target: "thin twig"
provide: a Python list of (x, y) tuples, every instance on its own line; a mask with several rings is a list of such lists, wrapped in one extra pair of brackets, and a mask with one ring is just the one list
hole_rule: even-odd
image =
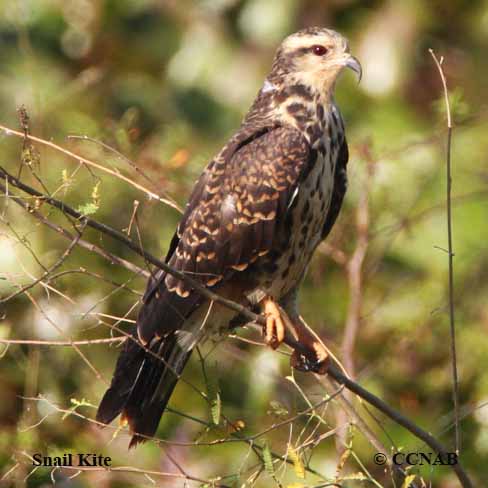
[(88, 166), (90, 166), (118, 178), (148, 195), (151, 199), (155, 199), (177, 210), (182, 214), (182, 210), (174, 201), (161, 197), (143, 186), (134, 181), (134, 180), (106, 167), (81, 156), (58, 145), (52, 142), (14, 130), (0, 124), (0, 130), (4, 131), (6, 134), (28, 139), (51, 148), (64, 154)]
[(20, 339), (0, 339), (0, 343), (9, 345), (12, 344), (30, 345), (53, 346), (60, 346), (87, 345), (104, 344), (118, 342), (116, 343), (121, 343), (128, 339), (126, 336), (121, 336), (117, 337), (96, 339), (73, 341), (58, 341), (40, 340), (28, 339), (24, 340)]
[(86, 276), (92, 277), (105, 282), (115, 287), (123, 289), (130, 293), (140, 297), (142, 297), (142, 293), (133, 289), (129, 287), (125, 284), (116, 282), (95, 272), (89, 271), (82, 267), (77, 268), (79, 269), (74, 269), (62, 271), (49, 276), (47, 283), (52, 282), (64, 276), (71, 274), (82, 274)]
[(64, 331), (51, 319), (37, 302), (27, 290), (25, 293), (38, 312), (42, 315), (45, 320), (50, 323), (53, 327), (61, 336), (68, 337), (68, 341), (71, 341), (71, 346), (78, 354), (85, 363), (98, 379), (106, 384), (109, 382), (105, 379), (102, 375), (89, 360), (86, 356), (73, 341), (69, 335)]
[(359, 329), (363, 290), (363, 264), (368, 247), (369, 239), (369, 197), (373, 168), (373, 162), (367, 145), (365, 143), (362, 151), (367, 163), (367, 173), (358, 204), (356, 214), (357, 243), (354, 251), (347, 263), (347, 271), (350, 295), (350, 299), (347, 316), (342, 345), (342, 349), (344, 365), (350, 376), (355, 377), (354, 351), (357, 334)]
[[(350, 377), (356, 378), (355, 355), (355, 346), (361, 320), (361, 313), (363, 297), (363, 266), (369, 242), (369, 197), (373, 172), (373, 162), (368, 145), (365, 141), (360, 150), (361, 156), (367, 162), (366, 173), (359, 198), (356, 211), (356, 227), (357, 240), (355, 248), (352, 254), (346, 261), (345, 269), (347, 274), (349, 294), (349, 301), (342, 342), (342, 359), (345, 369)], [(337, 426), (345, 424), (352, 415), (345, 406), (336, 412)], [(337, 452), (342, 456), (346, 445), (345, 432), (340, 430), (336, 439)], [(345, 400), (350, 401), (351, 395), (345, 395)]]
[[(149, 474), (155, 476), (184, 479), (206, 484), (210, 486), (221, 487), (223, 488), (227, 486), (216, 482), (212, 480), (206, 480), (188, 475), (188, 474), (165, 472), (141, 469), (131, 466), (96, 467), (80, 466), (62, 466), (64, 467), (53, 468), (53, 471), (58, 470), (71, 470), (78, 471), (101, 472), (111, 473), (116, 472), (124, 472), (142, 474)], [(28, 458), (31, 465), (35, 460), (27, 452), (23, 451), (19, 453)]]
[(444, 72), (442, 67), (443, 57), (439, 60), (432, 49), (428, 49), (437, 67), (441, 79), (444, 95), (447, 118), (447, 134), (446, 157), (446, 177), (447, 181), (446, 192), (447, 214), (447, 232), (448, 242), (449, 308), (452, 371), (453, 379), (453, 397), (455, 417), (455, 449), (458, 456), (460, 451), (460, 432), (459, 423), (460, 419), (459, 404), (459, 384), (457, 364), (456, 341), (455, 316), (454, 297), (454, 278), (453, 261), (454, 255), (452, 233), (452, 200), (451, 196), (452, 188), (451, 163), (452, 123), (447, 83)]
[(132, 227), (137, 210), (139, 205), (139, 201), (138, 200), (134, 200), (133, 205), (133, 210), (128, 227), (127, 226), (126, 232), (127, 236), (130, 237)]
[(44, 280), (46, 278), (62, 265), (68, 257), (73, 249), (78, 243), (82, 235), (84, 227), (83, 225), (83, 229), (79, 231), (78, 235), (72, 240), (68, 247), (59, 259), (37, 279), (18, 290), (12, 293), (8, 296), (4, 298), (0, 299), (0, 304), (5, 303), (10, 300), (17, 296), (22, 294)]
[[(113, 153), (120, 159), (124, 161), (130, 165), (133, 169), (154, 187), (156, 186), (154, 180), (151, 178), (129, 158), (119, 151), (113, 147), (107, 144), (100, 140), (84, 135), (68, 135), (67, 138), (74, 140), (88, 141), (98, 145), (107, 151)], [(164, 193), (164, 197), (171, 201), (177, 205), (175, 201), (168, 195)]]
[[(122, 266), (136, 274), (148, 279), (150, 277), (150, 273), (134, 264), (107, 251), (94, 244), (79, 238), (77, 244), (82, 247), (103, 257), (113, 264), (117, 264)], [(50, 221), (39, 212), (33, 208), (21, 198), (9, 192), (9, 198), (22, 207), (31, 215), (38, 219), (44, 224), (64, 237), (71, 241), (75, 238), (71, 233), (64, 228)], [(0, 189), (4, 192), (6, 191), (6, 187), (0, 183)], [(2, 175), (2, 171), (0, 168), (0, 178)]]

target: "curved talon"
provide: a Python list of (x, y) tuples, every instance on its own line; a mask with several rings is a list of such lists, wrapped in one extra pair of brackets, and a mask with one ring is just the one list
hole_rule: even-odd
[(263, 334), (265, 338), (265, 342), (275, 350), (283, 341), (286, 333), (285, 324), (287, 325), (295, 339), (300, 343), (305, 350), (305, 353), (298, 350), (294, 350), (291, 357), (291, 366), (296, 369), (303, 372), (313, 372), (319, 374), (326, 374), (330, 363), (330, 358), (325, 346), (315, 332), (298, 316), (295, 320), (291, 320), (287, 314), (273, 298), (269, 296), (262, 300), (260, 304), (262, 311), (266, 318), (266, 323), (263, 327)]
[(266, 324), (263, 331), (265, 338), (265, 342), (275, 350), (283, 341), (285, 336), (285, 326), (280, 311), (279, 307), (271, 297), (268, 297), (263, 300), (263, 311), (266, 317)]
[(298, 330), (300, 343), (305, 347), (308, 354), (305, 354), (297, 350), (293, 351), (290, 361), (292, 367), (303, 372), (313, 372), (319, 374), (326, 374), (330, 363), (330, 356), (325, 346), (317, 335), (300, 319), (300, 325)]
[(292, 367), (297, 370), (303, 372), (311, 372), (319, 374), (326, 374), (330, 363), (330, 359), (328, 355), (322, 359), (317, 358), (315, 359), (311, 359), (305, 355), (301, 353), (294, 349), (290, 361)]

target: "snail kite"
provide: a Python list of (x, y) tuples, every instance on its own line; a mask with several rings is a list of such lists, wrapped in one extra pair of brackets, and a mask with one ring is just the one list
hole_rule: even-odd
[[(350, 67), (361, 77), (361, 65), (349, 52), (347, 39), (332, 30), (321, 28), (307, 28), (286, 38), (278, 49), (270, 72), (240, 128), (204, 170), (194, 187), (167, 254), (166, 262), (173, 268), (187, 274), (222, 296), (262, 311), (267, 319), (264, 334), (267, 343), (275, 349), (284, 338), (285, 324), (292, 323), (296, 339), (315, 353), (315, 361), (311, 362), (296, 350), (292, 356), (292, 365), (298, 369), (324, 372), (327, 354), (317, 337), (299, 318), (295, 295), (316, 247), (329, 233), (338, 215), (346, 189), (346, 168), (348, 153), (342, 117), (332, 95), (337, 78), (344, 67)], [(107, 424), (120, 414), (130, 427), (133, 445), (154, 434), (167, 403), (194, 346), (210, 335), (225, 332), (236, 313), (209, 301), (185, 282), (161, 270), (149, 280), (132, 339), (126, 341), (118, 359), (112, 381), (99, 406), (97, 420)]]

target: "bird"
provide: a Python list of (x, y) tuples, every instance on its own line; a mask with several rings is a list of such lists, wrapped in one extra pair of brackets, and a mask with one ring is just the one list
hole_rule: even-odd
[[(194, 186), (164, 260), (169, 267), (185, 274), (219, 295), (243, 305), (264, 315), (263, 335), (266, 343), (275, 350), (283, 341), (287, 325), (291, 325), (295, 339), (314, 354), (312, 360), (296, 348), (290, 362), (295, 369), (325, 373), (329, 355), (315, 332), (305, 325), (299, 314), (297, 294), (315, 249), (329, 234), (339, 214), (347, 187), (348, 150), (343, 119), (334, 98), (335, 83), (344, 68), (351, 68), (361, 80), (362, 69), (358, 59), (351, 55), (347, 39), (336, 31), (321, 27), (308, 27), (286, 37), (277, 49), (271, 69), (240, 127), (203, 171)], [(186, 281), (159, 269), (149, 279), (134, 329), (120, 352), (110, 386), (101, 400), (96, 417), (101, 424), (108, 424), (119, 415), (132, 434), (129, 448), (154, 436), (172, 393), (194, 348), (210, 337), (225, 335), (241, 319), (237, 312), (209, 299)]]

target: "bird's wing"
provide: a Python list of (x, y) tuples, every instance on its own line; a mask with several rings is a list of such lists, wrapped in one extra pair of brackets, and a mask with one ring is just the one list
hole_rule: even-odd
[[(316, 152), (311, 149), (306, 139), (296, 130), (290, 127), (269, 127), (254, 131), (241, 131), (207, 167), (196, 184), (170, 248), (167, 259), (169, 265), (210, 287), (225, 283), (232, 275), (245, 269), (258, 258), (271, 250), (277, 225), (286, 215), (290, 200), (304, 175), (309, 171), (316, 158)], [(148, 341), (155, 335), (161, 336), (179, 327), (183, 320), (201, 303), (202, 299), (188, 284), (160, 270), (148, 287), (138, 321), (139, 335), (144, 342)]]

